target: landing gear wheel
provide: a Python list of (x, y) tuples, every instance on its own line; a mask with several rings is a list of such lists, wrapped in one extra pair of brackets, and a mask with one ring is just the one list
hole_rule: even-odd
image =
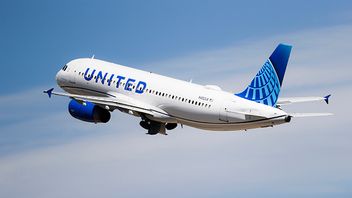
[(142, 121), (139, 123), (141, 127), (142, 127), (148, 131), (147, 134), (150, 135), (155, 135), (159, 133), (164, 135), (168, 135), (166, 133), (166, 127), (165, 123), (157, 122), (158, 121), (153, 121), (149, 119), (144, 116), (140, 116), (142, 117)]
[(144, 121), (142, 121), (139, 123), (141, 127), (147, 130), (149, 130), (150, 126), (150, 122), (149, 124), (148, 122), (143, 120)]
[(148, 130), (148, 133), (147, 134), (151, 135), (155, 135), (159, 133), (162, 125), (162, 123), (158, 122), (150, 121), (150, 125), (148, 126), (150, 126)]
[(176, 128), (177, 127), (177, 123), (167, 123), (165, 126), (166, 129), (168, 130), (172, 130)]

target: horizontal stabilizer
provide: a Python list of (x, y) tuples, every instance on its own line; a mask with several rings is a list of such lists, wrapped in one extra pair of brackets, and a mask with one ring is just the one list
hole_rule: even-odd
[(330, 116), (334, 114), (330, 113), (289, 113), (289, 116), (296, 117), (311, 117), (326, 116)]
[(325, 101), (328, 105), (329, 103), (329, 97), (332, 95), (328, 95), (324, 97), (297, 97), (283, 98), (279, 98), (277, 102), (278, 105), (283, 106), (281, 105), (286, 105), (295, 103), (310, 102), (321, 101)]

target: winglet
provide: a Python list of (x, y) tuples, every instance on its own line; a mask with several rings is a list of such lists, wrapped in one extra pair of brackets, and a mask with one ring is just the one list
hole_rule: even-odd
[(52, 88), (50, 89), (42, 92), (48, 94), (48, 97), (51, 98), (52, 92), (54, 89), (55, 88)]
[(332, 95), (330, 94), (324, 97), (324, 102), (325, 100), (326, 104), (329, 104), (329, 97)]

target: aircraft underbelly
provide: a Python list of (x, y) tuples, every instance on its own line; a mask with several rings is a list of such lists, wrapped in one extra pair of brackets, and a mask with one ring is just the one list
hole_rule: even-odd
[(266, 119), (258, 120), (254, 121), (230, 122), (214, 123), (198, 122), (194, 122), (186, 120), (179, 121), (182, 123), (182, 124), (201, 129), (215, 131), (233, 131), (251, 129), (256, 128), (260, 128), (271, 127), (275, 125), (283, 124), (289, 122), (286, 118), (285, 116), (279, 116), (281, 117)]

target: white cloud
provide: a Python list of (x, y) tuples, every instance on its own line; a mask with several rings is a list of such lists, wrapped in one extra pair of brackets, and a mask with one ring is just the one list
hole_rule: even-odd
[[(236, 46), (155, 63), (161, 73), (183, 78), (194, 77), (196, 82), (217, 82), (228, 90), (242, 89), (247, 84), (274, 47), (274, 43), (285, 40), (295, 46), (285, 80), (285, 95), (320, 95), (332, 90), (331, 104), (306, 104), (288, 107), (289, 111), (319, 112), (324, 111), (336, 113), (333, 117), (294, 119), (292, 123), (272, 128), (230, 133), (224, 132), (206, 132), (186, 127), (182, 129), (178, 128), (167, 136), (146, 136), (138, 124), (138, 119), (115, 112), (112, 122), (106, 125), (94, 125), (76, 121), (69, 117), (66, 111), (65, 101), (59, 101), (59, 105), (53, 109), (49, 108), (54, 102), (41, 95), (33, 96), (33, 92), (10, 96), (1, 96), (2, 108), (8, 107), (8, 111), (25, 97), (27, 101), (16, 113), (37, 109), (35, 116), (27, 120), (28, 113), (20, 122), (0, 126), (2, 138), (2, 142), (18, 141), (22, 143), (30, 140), (43, 145), (0, 157), (0, 197), (149, 197), (153, 196), (184, 197), (200, 196), (204, 197), (263, 196), (339, 196), (351, 196), (352, 160), (348, 155), (352, 150), (350, 142), (348, 105), (352, 96), (350, 79), (348, 75), (351, 71), (348, 51), (351, 51), (352, 26), (338, 26), (334, 27), (295, 33), (271, 38), (257, 42), (248, 41)], [(63, 141), (57, 143), (52, 141), (63, 136)], [(79, 134), (77, 138), (73, 138), (73, 134)]]

